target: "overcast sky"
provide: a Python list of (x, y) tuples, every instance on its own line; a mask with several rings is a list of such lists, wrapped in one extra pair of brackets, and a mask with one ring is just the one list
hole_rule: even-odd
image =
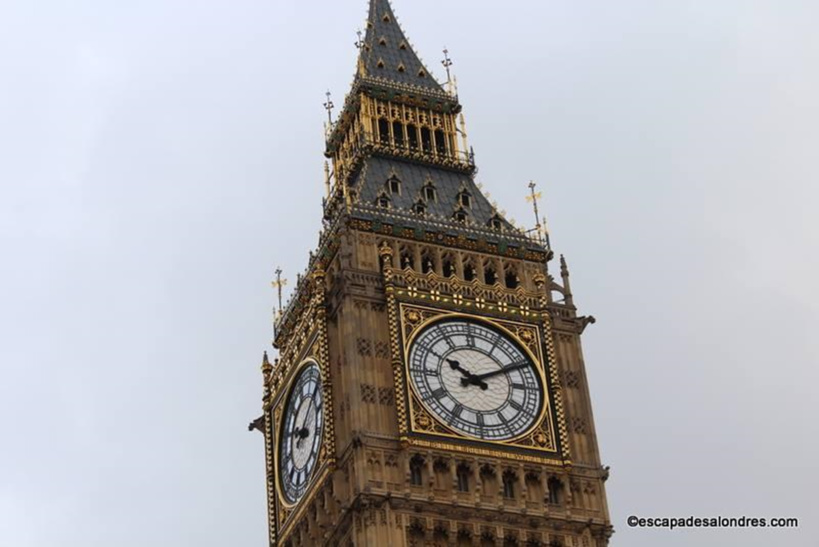
[[(263, 438), (245, 428), (260, 412), (260, 359), (271, 340), (272, 272), (279, 264), (293, 281), (317, 240), (323, 179), (322, 105), (327, 87), (341, 105), (355, 66), (355, 30), (363, 26), (367, 1), (215, 1), (145, 0), (138, 2), (4, 0), (0, 5), (0, 541), (2, 547), (216, 547), (266, 544)], [(607, 491), (616, 531), (613, 547), (816, 546), (819, 497), (817, 402), (819, 302), (819, 165), (819, 5), (813, 0), (540, 1), (394, 0), (397, 16), (421, 55), (440, 79), (443, 45), (450, 50), (480, 171), (478, 179), (518, 223), (530, 222), (525, 185), (534, 178), (544, 190), (555, 250), (568, 256), (579, 311), (599, 318), (583, 338), (603, 459), (613, 468)], [(630, 516), (796, 516), (803, 526), (797, 531), (631, 531), (624, 522)]]

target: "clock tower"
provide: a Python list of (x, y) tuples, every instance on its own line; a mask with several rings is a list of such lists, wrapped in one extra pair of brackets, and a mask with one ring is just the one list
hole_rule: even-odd
[(604, 488), (608, 473), (600, 460), (579, 336), (594, 318), (578, 315), (570, 289), (568, 267), (561, 257), (558, 272), (550, 273), (553, 255), (546, 235), (519, 231), (488, 201), (475, 181), (475, 158), (468, 144), (461, 104), (451, 83), (440, 85), (414, 52), (387, 0), (371, 0), (366, 32), (360, 40), (356, 75), (337, 119), (327, 127), (325, 155), (329, 158), (321, 235), (304, 274), (298, 278), (291, 300), (277, 316), (274, 345), (279, 353), (274, 363), (264, 358), (264, 419), (256, 424), (265, 434), (270, 546), (495, 546), (606, 547), (612, 532)]

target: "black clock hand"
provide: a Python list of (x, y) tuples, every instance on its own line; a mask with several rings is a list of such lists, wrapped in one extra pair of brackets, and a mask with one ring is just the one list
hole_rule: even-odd
[(464, 376), (468, 378), (474, 376), (470, 372), (461, 367), (460, 363), (450, 359), (446, 359), (452, 369), (461, 372)]
[(529, 364), (528, 362), (524, 362), (487, 373), (479, 375), (473, 375), (468, 379), (470, 383), (472, 383), (480, 381), (515, 370), (527, 367)]
[(484, 382), (479, 380), (477, 381), (473, 381), (474, 375), (465, 369), (461, 367), (459, 362), (453, 360), (447, 359), (447, 361), (450, 365), (452, 369), (460, 372), (466, 377), (462, 379), (462, 386), (475, 385), (480, 386), (482, 390), (488, 390), (488, 385)]
[[(303, 421), (301, 428), (295, 430), (293, 434), (299, 437), (297, 441), (297, 446), (300, 446), (301, 442), (309, 436), (310, 432), (307, 426), (310, 416), (310, 409), (308, 408)], [(316, 393), (315, 389), (312, 394), (308, 398), (311, 402)]]

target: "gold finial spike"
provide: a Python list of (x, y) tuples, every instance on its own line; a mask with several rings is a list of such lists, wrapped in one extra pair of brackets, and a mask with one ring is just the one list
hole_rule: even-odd
[(277, 289), (278, 297), (278, 306), (277, 317), (281, 316), (283, 312), (282, 303), (282, 291), (283, 287), (287, 284), (287, 280), (282, 278), (281, 276), (283, 272), (281, 268), (277, 268), (274, 273), (276, 274), (276, 278), (271, 284), (273, 288)]
[(464, 115), (462, 111), (459, 115), (459, 121), (461, 137), (462, 137), (463, 151), (464, 155), (469, 153), (468, 139)]
[(331, 191), (330, 172), (329, 161), (324, 161), (325, 185), (326, 193), (328, 200), (331, 196)]
[(448, 49), (444, 46), (443, 52), (444, 58), (441, 62), (445, 68), (447, 76), (447, 85), (449, 93), (453, 95), (453, 86), (451, 72), (451, 67), (453, 63), (448, 54)]
[(535, 228), (531, 231), (534, 231), (539, 242), (544, 244), (543, 225), (541, 224), (538, 206), (538, 199), (542, 199), (542, 192), (536, 192), (537, 184), (531, 180), (528, 186), (532, 194), (526, 197), (527, 202), (532, 202), (536, 221)]
[(265, 376), (269, 375), (273, 368), (269, 360), (267, 351), (265, 351), (263, 355), (263, 360), (261, 370)]
[(328, 116), (328, 126), (332, 126), (333, 121), (332, 120), (332, 111), (335, 107), (335, 106), (331, 99), (331, 92), (328, 90), (325, 95), (326, 95), (327, 99), (323, 106), (327, 110)]

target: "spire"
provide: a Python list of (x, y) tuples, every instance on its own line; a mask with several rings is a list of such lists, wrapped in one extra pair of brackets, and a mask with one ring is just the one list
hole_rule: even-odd
[(566, 305), (573, 306), (573, 297), (570, 286), (569, 277), (570, 276), (568, 266), (564, 256), (562, 254), (560, 257), (561, 274), (564, 291), (564, 302)]
[(357, 77), (376, 81), (383, 84), (396, 84), (400, 87), (412, 87), (443, 94), (445, 90), (433, 77), (413, 49), (400, 26), (388, 0), (370, 0), (370, 6), (366, 34), (363, 44), (359, 41), (361, 51), (359, 60)]

